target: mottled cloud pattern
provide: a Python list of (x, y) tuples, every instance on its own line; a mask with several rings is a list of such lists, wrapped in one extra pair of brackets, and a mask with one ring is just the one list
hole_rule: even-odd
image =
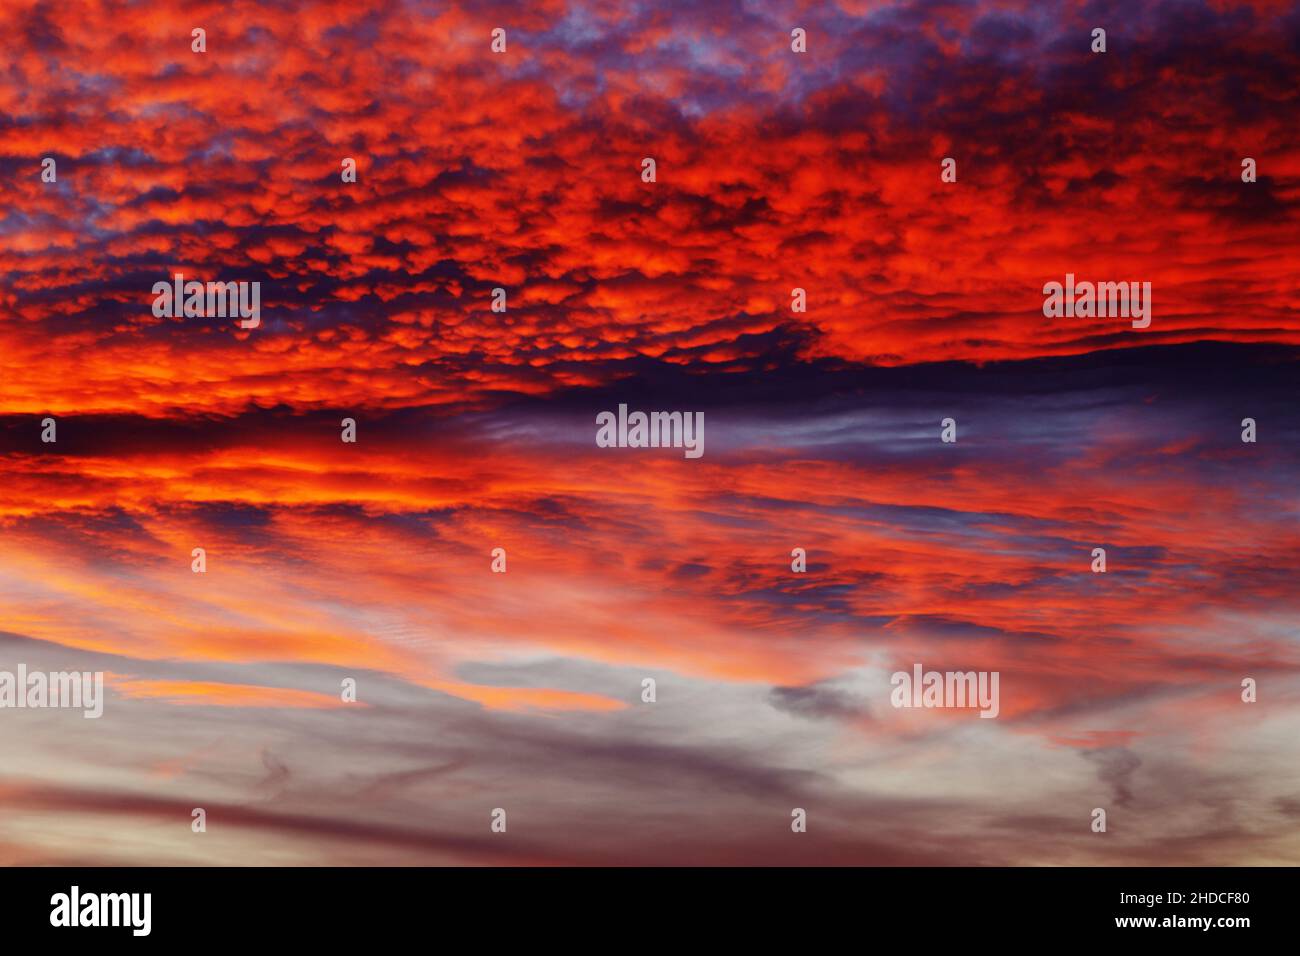
[[(0, 861), (11, 863), (239, 864), (1299, 864), (1300, 506), (1300, 152), (1300, 5), (1275, 2), (540, 3), (6, 3), (0, 23), (0, 668), (103, 670), (108, 694), (102, 720), (62, 710), (0, 710)], [(890, 706), (890, 673), (912, 667), (1001, 672), (1000, 716)], [(619, 405), (704, 412), (706, 454), (596, 447), (595, 415)], [(1044, 317), (1042, 285), (1065, 277), (1152, 282), (1152, 326), (1110, 317)], [(196, 280), (261, 282), (261, 327), (213, 316), (156, 317), (151, 286), (179, 272)], [(508, 833), (489, 831), (492, 808), (508, 809)], [(1108, 833), (1089, 831), (1094, 807), (1108, 809)], [(341, 418), (358, 422), (358, 442), (340, 443)], [(794, 26), (807, 29), (808, 53), (790, 52)], [(791, 833), (793, 807), (808, 810), (808, 832)], [(1107, 53), (1088, 49), (1095, 26), (1107, 28)], [(492, 28), (508, 30), (507, 52), (490, 52)], [(509, 553), (507, 574), (489, 570), (494, 547)], [(43, 417), (58, 420), (58, 442), (41, 442)], [(208, 832), (191, 832), (192, 808), (207, 809)], [(192, 548), (207, 550), (207, 573), (191, 573)], [(1242, 678), (1258, 681), (1259, 701), (1242, 703)], [(940, 159), (951, 156), (958, 182), (940, 182)]]

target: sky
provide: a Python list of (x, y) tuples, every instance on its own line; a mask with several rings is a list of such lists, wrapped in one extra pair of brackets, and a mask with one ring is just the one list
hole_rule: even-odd
[[(3, 0), (0, 30), (0, 670), (103, 672), (103, 717), (68, 709), (0, 709), (0, 864), (211, 865), (1251, 865), (1300, 863), (1300, 309), (1300, 4), (1265, 0), (627, 3), (37, 3)], [(704, 414), (704, 453), (597, 445), (597, 415), (619, 408)], [(191, 280), (260, 282), (261, 320), (155, 314), (153, 286), (179, 272)], [(892, 673), (998, 672), (1000, 711), (893, 706)], [(1045, 283), (1151, 282), (1151, 320), (1044, 315)]]

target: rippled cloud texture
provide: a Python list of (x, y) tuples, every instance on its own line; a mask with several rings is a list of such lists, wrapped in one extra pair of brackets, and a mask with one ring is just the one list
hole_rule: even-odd
[[(1293, 2), (1217, 2), (459, 3), (6, 3), (0, 12), (0, 669), (99, 670), (107, 675), (103, 718), (62, 710), (0, 710), (0, 861), (10, 863), (319, 864), (509, 863), (1300, 864), (1300, 624), (1300, 310), (1299, 10)], [(890, 673), (926, 668), (1001, 672), (1001, 715), (891, 707)], [(596, 447), (595, 415), (618, 406), (705, 412), (705, 454)], [(179, 271), (191, 279), (260, 281), (262, 322), (153, 315), (151, 286)], [(1042, 286), (1065, 277), (1152, 282), (1154, 321), (1043, 316)], [(340, 442), (341, 418), (358, 421), (358, 443)], [(1089, 51), (1093, 27), (1108, 29), (1108, 52)], [(508, 833), (489, 832), (494, 807), (508, 810)], [(41, 443), (43, 417), (57, 418), (58, 443)], [(957, 158), (958, 182), (939, 181), (944, 156)], [(1089, 831), (1094, 807), (1107, 808), (1108, 833)], [(808, 53), (790, 52), (793, 27), (807, 29)], [(507, 53), (489, 51), (492, 28), (507, 29)], [(790, 832), (794, 807), (808, 810), (808, 833)], [(1241, 702), (1242, 678), (1259, 682), (1258, 703)], [(944, 417), (958, 421), (957, 443), (939, 442)], [(1093, 548), (1107, 549), (1107, 574), (1090, 572)], [(207, 549), (207, 573), (191, 573), (192, 548)], [(1257, 419), (1259, 441), (1241, 442), (1242, 418)], [(507, 549), (508, 573), (489, 571), (495, 547)], [(356, 158), (357, 183), (340, 182), (343, 157)], [(791, 312), (791, 288), (807, 289), (807, 312)], [(192, 808), (207, 810), (208, 832), (191, 833)], [(1242, 183), (1242, 158), (1258, 161), (1258, 182)], [(507, 289), (508, 312), (491, 311), (492, 288)], [(190, 52), (193, 28), (207, 30), (207, 53)], [(794, 547), (807, 549), (807, 573), (791, 573)]]

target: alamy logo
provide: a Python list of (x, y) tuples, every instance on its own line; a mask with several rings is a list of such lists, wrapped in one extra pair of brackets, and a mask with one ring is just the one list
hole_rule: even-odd
[(704, 452), (703, 426), (704, 412), (627, 412), (627, 404), (619, 404), (617, 416), (611, 411), (602, 411), (595, 418), (599, 427), (596, 438), (597, 446), (603, 448), (615, 447), (646, 448), (669, 447), (685, 449), (684, 457), (692, 459), (701, 457)]
[(155, 297), (152, 309), (155, 317), (241, 317), (240, 327), (246, 329), (257, 328), (260, 324), (260, 281), (202, 282), (195, 280), (185, 281), (182, 273), (175, 273), (172, 282), (160, 281), (154, 284), (152, 291)]
[(28, 672), (25, 664), (19, 664), (17, 673), (0, 670), (0, 708), (79, 708), (85, 710), (84, 718), (97, 719), (103, 714), (103, 672)]
[(81, 894), (78, 886), (73, 885), (69, 893), (57, 893), (50, 898), (51, 906), (50, 924), (55, 927), (132, 927), (134, 937), (148, 936), (151, 931), (151, 893)]
[(1132, 317), (1132, 328), (1148, 328), (1151, 323), (1152, 282), (1081, 282), (1076, 285), (1074, 273), (1066, 273), (1065, 284), (1053, 281), (1044, 285), (1043, 315), (1049, 318), (1068, 317)]
[(895, 672), (891, 677), (891, 704), (896, 708), (914, 707), (937, 708), (981, 708), (980, 718), (997, 718), (999, 711), (999, 684), (1000, 672), (951, 672), (923, 671), (922, 664), (916, 663), (911, 674), (904, 671)]

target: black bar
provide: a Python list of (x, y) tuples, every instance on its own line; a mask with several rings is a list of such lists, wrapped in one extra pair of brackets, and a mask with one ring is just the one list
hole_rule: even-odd
[[(15, 868), (2, 871), (5, 939), (39, 939), (42, 943), (116, 941), (127, 945), (265, 942), (336, 944), (348, 938), (372, 945), (413, 940), (430, 949), (495, 947), (508, 940), (539, 946), (581, 941), (613, 948), (694, 945), (709, 939), (733, 949), (740, 943), (769, 944), (777, 937), (862, 948), (901, 932), (924, 948), (934, 943), (967, 943), (982, 949), (993, 943), (1106, 939), (1146, 946), (1201, 941), (1222, 947), (1276, 936), (1290, 929), (1296, 870), (1281, 868), (946, 868), (687, 869), (423, 868)], [(134, 935), (144, 916), (117, 899), (122, 926), (51, 926), (57, 893), (70, 897), (74, 885), (88, 919), (86, 896), (102, 894), (149, 893), (149, 935)], [(1124, 919), (1154, 920), (1154, 925), (1117, 925)], [(1186, 924), (1209, 918), (1210, 927)]]

